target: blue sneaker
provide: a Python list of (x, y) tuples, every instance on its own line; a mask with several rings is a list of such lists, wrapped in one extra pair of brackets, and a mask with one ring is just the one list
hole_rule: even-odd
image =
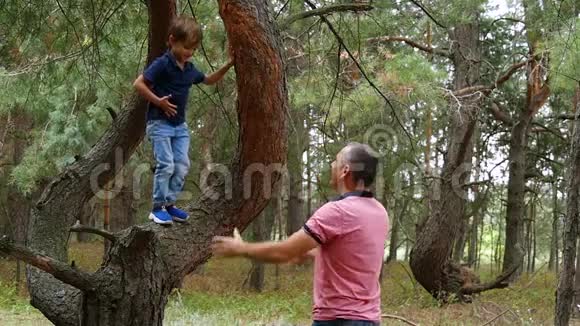
[(163, 208), (158, 209), (158, 208), (154, 209), (153, 209), (149, 215), (149, 219), (154, 221), (155, 223), (164, 225), (171, 224), (173, 223), (171, 215)]
[(174, 221), (179, 222), (184, 222), (189, 218), (188, 214), (184, 211), (178, 208), (173, 205), (169, 206), (166, 206), (166, 210), (168, 214), (172, 216)]

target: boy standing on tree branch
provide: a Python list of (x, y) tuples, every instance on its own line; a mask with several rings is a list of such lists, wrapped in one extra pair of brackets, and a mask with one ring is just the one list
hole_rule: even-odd
[(194, 84), (202, 83), (209, 85), (217, 83), (233, 65), (233, 58), (217, 71), (207, 76), (196, 68), (189, 60), (201, 43), (202, 37), (201, 27), (191, 18), (182, 16), (175, 19), (170, 26), (168, 42), (169, 50), (147, 67), (143, 74), (135, 80), (134, 87), (149, 103), (147, 118), (146, 133), (152, 144), (156, 163), (153, 191), (153, 208), (148, 218), (159, 224), (170, 224), (174, 221), (183, 222), (189, 218), (188, 214), (175, 206), (176, 198), (182, 190), (190, 165), (188, 154), (190, 139), (190, 132), (185, 121), (185, 111), (190, 88)]

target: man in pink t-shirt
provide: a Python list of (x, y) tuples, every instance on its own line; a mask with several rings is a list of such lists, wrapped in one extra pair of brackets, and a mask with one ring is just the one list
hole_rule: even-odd
[(332, 165), (331, 184), (341, 195), (317, 210), (301, 229), (284, 241), (278, 242), (250, 243), (244, 242), (237, 234), (233, 237), (215, 237), (212, 247), (215, 254), (226, 256), (242, 256), (275, 263), (300, 261), (307, 257), (313, 257), (315, 261), (314, 274), (314, 289), (313, 326), (364, 326), (379, 325), (381, 316), (379, 276), (383, 257), (384, 245), (389, 229), (387, 212), (380, 202), (375, 199), (369, 189), (375, 178), (378, 161), (368, 145), (352, 143), (341, 149)]

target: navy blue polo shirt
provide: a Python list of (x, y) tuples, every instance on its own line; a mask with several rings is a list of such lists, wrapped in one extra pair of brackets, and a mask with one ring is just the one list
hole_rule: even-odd
[(146, 69), (143, 74), (144, 78), (150, 83), (154, 94), (161, 98), (162, 97), (171, 95), (170, 103), (176, 105), (177, 114), (171, 118), (166, 116), (162, 109), (159, 108), (150, 102), (146, 120), (166, 120), (173, 125), (178, 125), (185, 122), (185, 110), (191, 85), (202, 83), (205, 79), (205, 75), (201, 72), (190, 62), (186, 62), (183, 69), (179, 67), (173, 54), (168, 50), (167, 52), (153, 61)]

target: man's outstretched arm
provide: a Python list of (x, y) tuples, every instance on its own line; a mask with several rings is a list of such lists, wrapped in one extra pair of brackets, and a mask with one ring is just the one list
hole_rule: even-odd
[(270, 263), (283, 263), (297, 260), (309, 254), (310, 251), (318, 247), (318, 243), (302, 229), (293, 234), (286, 240), (278, 242), (272, 242), (250, 243), (243, 241), (239, 235), (234, 234), (234, 237), (214, 237), (212, 247), (214, 254), (229, 257), (238, 256), (242, 256)]

